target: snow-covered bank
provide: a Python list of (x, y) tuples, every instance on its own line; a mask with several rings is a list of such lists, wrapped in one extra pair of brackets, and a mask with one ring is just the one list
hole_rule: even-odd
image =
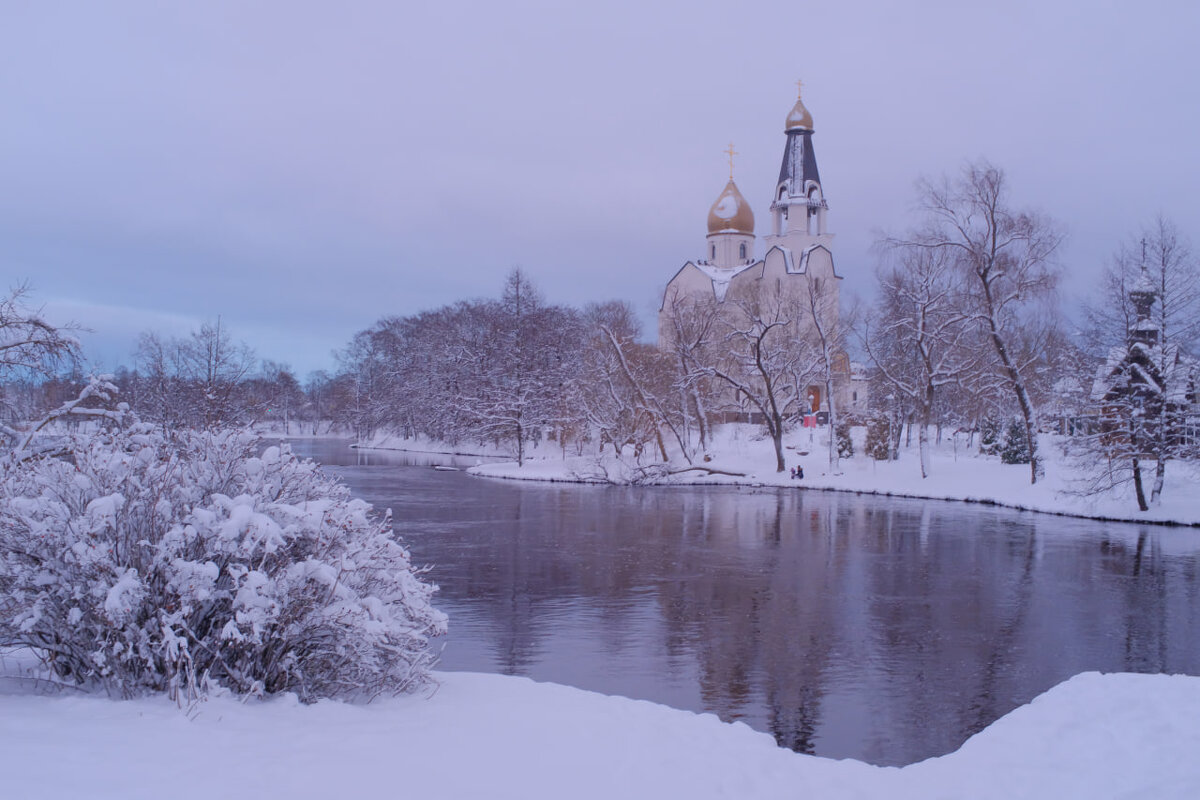
[[(694, 466), (717, 471), (709, 475), (702, 469), (678, 472), (655, 479), (659, 484), (783, 486), (835, 490), (919, 498), (980, 502), (1027, 510), (1108, 520), (1200, 525), (1200, 475), (1193, 466), (1171, 462), (1161, 503), (1142, 513), (1136, 509), (1131, 488), (1102, 495), (1084, 496), (1056, 437), (1046, 436), (1042, 447), (1047, 461), (1046, 480), (1030, 485), (1028, 465), (1005, 465), (996, 457), (983, 457), (967, 450), (964, 438), (948, 439), (933, 449), (930, 478), (921, 479), (915, 446), (902, 451), (900, 460), (878, 462), (861, 454), (861, 439), (856, 456), (841, 461), (839, 473), (830, 473), (826, 440), (801, 429), (785, 438), (788, 467), (802, 466), (805, 478), (794, 481), (788, 472), (776, 473), (773, 444), (748, 425), (725, 425), (721, 430), (712, 461)], [(469, 470), (472, 474), (489, 477), (548, 481), (623, 482), (630, 469), (610, 457), (602, 461), (593, 456), (568, 457), (548, 456), (528, 460), (521, 468), (512, 462), (479, 465)]]
[(380, 450), (429, 454), (437, 454), (505, 459), (509, 457), (509, 451), (505, 448), (485, 445), (476, 443), (452, 445), (447, 443), (422, 437), (407, 438), (381, 432), (368, 441), (352, 444), (351, 448), (369, 450)]
[(443, 673), (437, 694), (379, 700), (365, 707), (326, 701), (306, 707), (284, 698), (263, 703), (216, 699), (201, 706), (192, 720), (165, 699), (117, 702), (93, 696), (0, 695), (0, 774), (6, 798), (328, 798), (332, 797), (539, 798), (875, 798), (1194, 798), (1200, 789), (1200, 677), (1085, 673), (1069, 680), (993, 724), (951, 754), (899, 769), (800, 755), (778, 748), (770, 737), (744, 726), (653, 704), (499, 675)]

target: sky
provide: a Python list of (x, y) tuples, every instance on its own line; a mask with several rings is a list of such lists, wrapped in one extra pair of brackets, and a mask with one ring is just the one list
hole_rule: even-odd
[(290, 364), (299, 375), (336, 367), (332, 352), (384, 315), (406, 315), (462, 299), (498, 296), (506, 273), (520, 265), (551, 302), (574, 305), (619, 298), (635, 305), (649, 333), (664, 284), (686, 260), (702, 257), (707, 212), (728, 178), (727, 145), (736, 147), (735, 177), (762, 234), (784, 144), (783, 124), (802, 78), (845, 296), (873, 291), (876, 236), (913, 224), (917, 178), (955, 174), (967, 160), (986, 158), (1007, 172), (1013, 205), (1048, 213), (1068, 234), (1059, 254), (1066, 305), (1088, 294), (1113, 250), (1162, 213), (1200, 242), (1200, 194), (1196, 191), (1200, 5), (1193, 2), (738, 2), (384, 2), (56, 2), (0, 0), (0, 277), (9, 287), (26, 282), (52, 322), (78, 322), (94, 369), (130, 363), (135, 338), (144, 330), (179, 336), (215, 318), (263, 357)]

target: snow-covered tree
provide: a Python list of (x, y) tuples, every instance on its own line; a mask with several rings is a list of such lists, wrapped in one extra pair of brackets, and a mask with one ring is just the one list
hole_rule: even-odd
[(967, 164), (957, 180), (921, 181), (918, 192), (924, 215), (922, 225), (908, 235), (890, 240), (890, 244), (901, 249), (942, 251), (965, 278), (964, 309), (997, 356), (998, 372), (1020, 413), (1030, 444), (1030, 479), (1034, 484), (1044, 475), (1044, 460), (1039, 450), (1037, 410), (1030, 390), (1029, 349), (1021, 346), (1022, 338), (1030, 341), (1029, 331), (1057, 322), (1052, 303), (1058, 275), (1052, 260), (1063, 237), (1053, 222), (1033, 212), (1014, 209), (1010, 203), (1004, 172), (984, 161)]
[(0, 298), (0, 437), (14, 443), (22, 434), (15, 428), (20, 418), (34, 410), (26, 392), (20, 392), (14, 382), (19, 382), (26, 388), (33, 383), (53, 378), (58, 368), (74, 363), (79, 353), (79, 344), (68, 329), (49, 323), (38, 310), (28, 304), (28, 287), (23, 285), (10, 290), (8, 294)]
[(701, 451), (707, 454), (712, 442), (709, 415), (719, 405), (711, 371), (706, 367), (714, 358), (714, 348), (721, 339), (720, 308), (713, 296), (684, 296), (676, 292), (663, 306), (670, 309), (665, 328), (659, 338), (668, 341), (675, 360), (676, 379), (689, 443), (691, 428), (696, 430)]
[(763, 286), (755, 283), (746, 285), (724, 303), (731, 307), (718, 318), (725, 331), (722, 347), (716, 348), (711, 363), (705, 367), (707, 373), (723, 382), (739, 400), (744, 400), (760, 413), (775, 450), (777, 472), (786, 471), (782, 440), (786, 423), (801, 408), (803, 387), (818, 371), (819, 355), (799, 333), (808, 329), (804, 322), (808, 300), (804, 292), (789, 290), (781, 286)]
[(254, 352), (246, 344), (232, 339), (227, 328), (218, 319), (216, 323), (205, 323), (184, 338), (165, 338), (154, 332), (146, 332), (139, 337), (135, 354), (136, 374), (127, 386), (126, 398), (144, 419), (159, 423), (165, 430), (181, 426), (214, 429), (245, 424), (251, 421), (260, 409), (254, 407), (253, 400), (243, 389), (257, 362)]
[[(841, 380), (849, 380), (849, 365), (845, 350), (846, 331), (850, 328), (850, 321), (843, 316), (837, 306), (838, 296), (831, 288), (831, 282), (822, 283), (809, 277), (803, 283), (799, 300), (806, 313), (802, 315), (796, 333), (796, 346), (800, 353), (811, 352), (812, 359), (798, 358), (797, 366), (811, 364), (807, 371), (815, 378), (823, 382), (829, 417), (830, 432), (828, 454), (830, 472), (837, 474), (840, 469), (840, 452), (835, 434), (839, 421), (834, 384), (838, 363), (843, 365)], [(796, 378), (808, 378), (801, 373), (805, 366), (796, 372)]]
[(544, 430), (561, 426), (564, 416), (577, 413), (560, 402), (563, 396), (570, 393), (580, 365), (580, 350), (584, 336), (578, 316), (572, 309), (545, 304), (539, 293), (520, 269), (514, 269), (507, 278), (501, 300), (484, 306), (487, 335), (473, 347), (470, 378), (462, 383), (455, 404), (470, 421), (474, 434), (480, 438), (509, 443), (519, 463), (523, 463), (527, 445), (540, 437)]
[(446, 618), (429, 604), (433, 592), (392, 534), (391, 525), (311, 462), (299, 460), (284, 447), (263, 448), (252, 436), (242, 432), (177, 430), (136, 423), (127, 413), (97, 410), (95, 416), (109, 424), (69, 437), (55, 448), (62, 457), (17, 450), (0, 463), (0, 646), (30, 647), (62, 681), (128, 696), (159, 690), (185, 702), (217, 686), (248, 695), (291, 691), (307, 702), (324, 697), (363, 698), (423, 685), (434, 657), (429, 639), (445, 631)]
[(635, 312), (626, 303), (608, 302), (590, 305), (584, 312), (584, 321), (589, 335), (584, 353), (583, 390), (578, 394), (587, 415), (587, 422), (597, 433), (601, 452), (607, 444), (619, 458), (627, 447), (632, 449), (635, 460), (639, 460), (649, 444), (663, 463), (669, 459), (662, 429), (678, 430), (661, 398), (664, 391), (669, 392), (669, 384), (664, 378), (668, 372), (661, 363), (667, 356), (651, 346), (637, 343), (638, 325)]
[(950, 251), (936, 249), (900, 248), (894, 251), (895, 260), (878, 271), (879, 303), (877, 310), (866, 316), (859, 330), (863, 347), (891, 393), (903, 395), (916, 410), (921, 475), (923, 479), (930, 475), (929, 428), (934, 422), (934, 412), (943, 387), (972, 382), (986, 364), (974, 342), (961, 271), (954, 269)]

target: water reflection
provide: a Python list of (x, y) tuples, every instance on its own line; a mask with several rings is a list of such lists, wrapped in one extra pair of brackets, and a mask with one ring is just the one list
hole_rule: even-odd
[(442, 667), (519, 674), (741, 719), (795, 750), (888, 764), (908, 763), (952, 750), (971, 734), (1063, 679), (1083, 670), (1200, 673), (1199, 532), (1097, 523), (960, 504), (923, 502), (786, 489), (632, 489), (499, 482), (419, 466), (401, 456), (373, 454), (364, 466), (347, 450), (318, 451), (302, 444), (326, 463), (351, 463), (338, 469), (357, 494), (396, 513), (397, 526), (419, 562), (431, 564), (452, 624)]

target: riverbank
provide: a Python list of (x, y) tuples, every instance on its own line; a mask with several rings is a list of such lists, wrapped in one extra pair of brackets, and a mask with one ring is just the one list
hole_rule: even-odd
[(434, 695), (380, 699), (364, 707), (328, 701), (305, 707), (286, 697), (262, 702), (214, 698), (187, 714), (163, 698), (116, 701), (94, 696), (6, 694), (12, 687), (0, 684), (0, 771), (7, 796), (26, 798), (323, 798), (345, 796), (441, 798), (697, 798), (930, 798), (1193, 798), (1200, 788), (1200, 677), (1085, 673), (1068, 680), (992, 724), (953, 753), (898, 769), (801, 755), (777, 747), (770, 736), (708, 716), (516, 677), (444, 672)]
[[(1063, 439), (1044, 435), (1041, 447), (1046, 461), (1046, 479), (1031, 486), (1028, 464), (1006, 465), (997, 456), (982, 456), (967, 446), (965, 436), (949, 437), (931, 447), (930, 476), (922, 480), (916, 444), (901, 449), (899, 461), (876, 461), (862, 454), (864, 430), (855, 430), (856, 456), (841, 459), (837, 472), (830, 471), (826, 433), (800, 429), (784, 437), (788, 471), (776, 473), (774, 447), (755, 425), (723, 425), (717, 432), (710, 462), (675, 462), (669, 468), (641, 471), (627, 460), (566, 454), (549, 447), (536, 448), (520, 467), (512, 461), (473, 465), (468, 472), (481, 477), (558, 482), (619, 483), (641, 482), (662, 485), (725, 485), (780, 486), (989, 504), (1045, 513), (1113, 521), (1200, 526), (1200, 471), (1190, 464), (1170, 463), (1161, 501), (1144, 513), (1137, 510), (1131, 484), (1091, 496), (1083, 494), (1084, 477), (1063, 452)], [(436, 452), (440, 446), (436, 442), (381, 439), (370, 443), (371, 448)], [(478, 452), (458, 454), (493, 458), (505, 455), (496, 448), (475, 448)], [(790, 468), (803, 468), (803, 480), (792, 479)]]

